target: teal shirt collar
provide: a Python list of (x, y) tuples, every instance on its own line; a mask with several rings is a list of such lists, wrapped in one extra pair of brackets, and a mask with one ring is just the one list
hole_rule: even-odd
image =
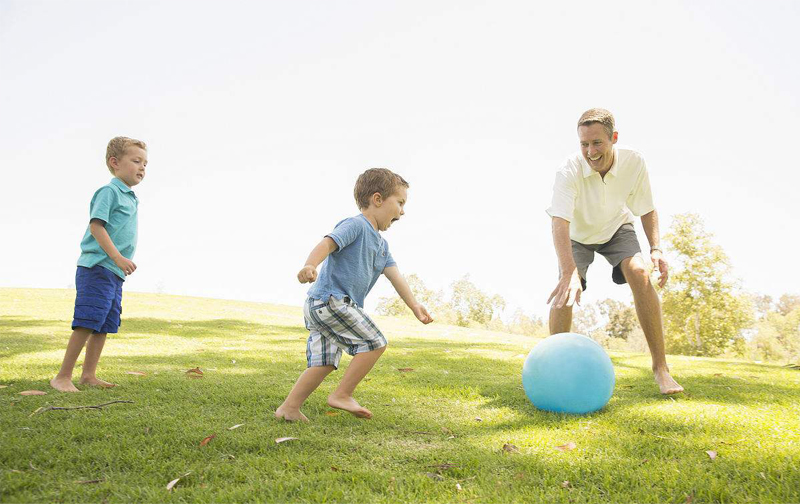
[(110, 183), (115, 186), (123, 192), (126, 193), (132, 193), (135, 198), (135, 194), (134, 191), (118, 178), (114, 177), (111, 181)]

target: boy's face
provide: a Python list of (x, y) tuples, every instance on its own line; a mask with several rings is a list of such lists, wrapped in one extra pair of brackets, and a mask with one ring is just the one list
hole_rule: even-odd
[(404, 214), (404, 205), (407, 199), (407, 188), (401, 186), (395, 190), (393, 195), (382, 201), (380, 206), (377, 208), (376, 217), (379, 231), (385, 231)]
[(129, 187), (133, 187), (142, 181), (145, 175), (145, 169), (147, 165), (147, 151), (137, 146), (131, 146), (125, 149), (125, 154), (119, 158), (111, 157), (109, 161), (114, 171), (115, 176), (121, 180)]

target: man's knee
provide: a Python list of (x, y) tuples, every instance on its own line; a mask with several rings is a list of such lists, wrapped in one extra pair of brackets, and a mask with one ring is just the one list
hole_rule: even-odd
[(650, 282), (650, 271), (645, 264), (641, 257), (635, 256), (625, 260), (622, 265), (622, 270), (626, 280), (632, 287), (642, 287), (647, 286)]

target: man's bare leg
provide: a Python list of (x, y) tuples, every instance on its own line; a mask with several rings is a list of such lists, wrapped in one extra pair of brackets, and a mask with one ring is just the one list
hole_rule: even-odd
[(684, 389), (671, 377), (666, 360), (662, 314), (660, 300), (649, 276), (649, 270), (646, 266), (643, 257), (637, 254), (633, 257), (624, 259), (621, 264), (621, 269), (631, 289), (638, 318), (646, 338), (652, 359), (652, 367), (656, 381), (662, 394), (673, 394), (682, 392)]
[(375, 350), (355, 355), (348, 367), (339, 385), (334, 392), (329, 395), (327, 401), (329, 406), (347, 411), (360, 418), (368, 419), (372, 417), (372, 413), (366, 408), (359, 405), (352, 396), (354, 391), (357, 386), (372, 368), (386, 348), (385, 346)]
[(107, 333), (95, 333), (90, 336), (86, 345), (86, 350), (82, 373), (79, 383), (82, 384), (107, 388), (113, 387), (116, 385), (96, 378), (96, 368), (106, 340)]
[(51, 386), (57, 390), (64, 392), (79, 392), (72, 382), (72, 375), (75, 364), (87, 340), (92, 335), (92, 329), (78, 327), (74, 329), (67, 346), (60, 370), (56, 376), (50, 382)]
[(571, 331), (572, 321), (572, 306), (566, 306), (559, 308), (552, 306), (550, 311), (549, 320), (550, 335), (567, 332)]
[(331, 365), (327, 366), (317, 366), (307, 368), (300, 376), (287, 397), (275, 412), (275, 417), (281, 419), (288, 421), (308, 421), (308, 418), (300, 411), (300, 407), (310, 395), (335, 368)]

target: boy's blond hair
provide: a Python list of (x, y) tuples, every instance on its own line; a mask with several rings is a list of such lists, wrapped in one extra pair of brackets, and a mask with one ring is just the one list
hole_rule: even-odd
[(380, 193), (384, 199), (388, 198), (394, 194), (398, 187), (409, 187), (409, 183), (399, 175), (385, 168), (372, 168), (367, 170), (359, 176), (356, 182), (354, 190), (354, 196), (359, 209), (363, 210), (369, 207), (371, 197), (376, 193)]
[(108, 168), (112, 175), (114, 175), (114, 171), (110, 163), (110, 158), (113, 157), (119, 159), (124, 156), (128, 147), (135, 146), (147, 151), (147, 146), (143, 141), (121, 136), (117, 136), (110, 140), (107, 147), (106, 158), (106, 163)]
[(588, 126), (595, 123), (600, 123), (604, 128), (611, 139), (615, 130), (615, 125), (614, 118), (610, 111), (600, 108), (592, 108), (583, 113), (578, 122), (578, 128), (581, 126)]

